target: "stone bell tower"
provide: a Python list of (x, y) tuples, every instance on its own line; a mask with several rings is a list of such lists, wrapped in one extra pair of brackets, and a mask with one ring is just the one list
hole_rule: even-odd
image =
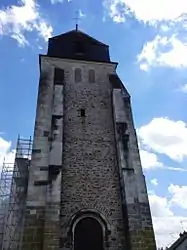
[(155, 250), (156, 248), (145, 180), (142, 170), (136, 136), (131, 109), (130, 96), (116, 72), (117, 63), (110, 60), (109, 47), (77, 29), (49, 39), (48, 55), (40, 55), (40, 76), (31, 165), (29, 171), (29, 179), (21, 245), (21, 250), (107, 250), (145, 250)]

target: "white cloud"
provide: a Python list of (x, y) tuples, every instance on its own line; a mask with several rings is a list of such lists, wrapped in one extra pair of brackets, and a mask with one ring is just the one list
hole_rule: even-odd
[(160, 197), (154, 194), (150, 194), (152, 195), (149, 195), (150, 206), (151, 206), (152, 215), (156, 217), (173, 216), (173, 212), (170, 209), (168, 201), (166, 197)]
[(168, 190), (172, 195), (172, 200), (171, 198), (170, 202), (176, 204), (182, 208), (185, 209), (187, 209), (187, 198), (186, 200), (187, 194), (187, 186), (180, 186), (171, 184), (168, 188)]
[(103, 3), (104, 8), (109, 12), (109, 16), (113, 19), (113, 21), (117, 23), (121, 23), (125, 22), (126, 18), (125, 17), (126, 13), (127, 15), (128, 13), (125, 8), (123, 3), (120, 2), (122, 1), (114, 0), (104, 0)]
[(124, 22), (125, 20), (125, 16), (128, 15), (133, 15), (140, 21), (147, 22), (150, 24), (154, 24), (161, 21), (169, 21), (177, 19), (177, 18), (186, 13), (187, 13), (187, 5), (186, 0), (164, 0), (166, 1), (158, 0), (140, 0), (142, 1), (136, 0), (104, 0), (104, 6), (107, 10), (108, 11), (111, 18), (116, 22)]
[[(187, 172), (187, 169), (186, 169), (179, 167), (167, 166), (163, 164), (163, 163), (158, 160), (158, 157), (156, 153), (150, 152), (146, 150), (141, 149), (139, 152), (140, 152), (140, 156), (143, 169), (146, 170), (154, 170), (160, 168), (158, 169), (167, 170), (182, 172)], [(140, 146), (141, 148), (141, 145)]]
[(62, 0), (51, 0), (51, 2), (52, 4), (61, 3), (64, 1)]
[(169, 38), (167, 37), (163, 37), (159, 35), (157, 35), (154, 40), (146, 43), (137, 58), (138, 63), (140, 63), (140, 67), (141, 69), (146, 71), (152, 66), (165, 66), (174, 68), (187, 67), (187, 43), (181, 41), (175, 37), (175, 35)]
[(10, 163), (10, 164), (14, 163), (15, 154), (15, 150), (11, 150), (10, 147), (11, 149), (11, 142), (9, 141), (4, 140), (1, 136), (0, 139), (0, 173), (4, 162), (5, 161), (6, 163)]
[(187, 93), (187, 84), (183, 85), (180, 89), (183, 93)]
[(149, 169), (162, 168), (163, 166), (163, 164), (162, 163), (158, 161), (157, 155), (154, 153), (149, 152), (145, 150), (140, 150), (140, 154), (142, 166), (145, 169)]
[(183, 172), (187, 172), (187, 169), (182, 168), (178, 167), (168, 167), (170, 166), (166, 167), (168, 170), (176, 171)]
[(155, 178), (151, 180), (151, 182), (154, 186), (158, 186), (158, 180)]
[(157, 246), (158, 247), (168, 247), (178, 238), (179, 234), (179, 233), (183, 231), (183, 229), (181, 225), (181, 222), (183, 222), (183, 226), (187, 229), (187, 217), (179, 216), (175, 215), (171, 208), (170, 201), (170, 200), (165, 197), (158, 196), (154, 194), (149, 194), (149, 198), (152, 216), (153, 218), (153, 224), (156, 238)]
[(44, 20), (39, 20), (41, 21), (37, 24), (36, 22), (34, 26), (34, 27), (38, 32), (41, 37), (46, 41), (52, 36), (52, 31), (53, 31), (52, 27), (47, 24)]
[[(151, 41), (149, 41), (144, 45), (142, 50), (138, 56), (138, 61), (140, 64), (140, 69), (144, 71), (148, 71), (151, 66), (158, 67), (158, 66), (162, 67), (165, 66), (175, 68), (183, 67), (187, 67), (187, 42), (180, 39), (179, 36), (184, 37), (184, 33), (187, 29), (187, 22), (186, 18), (187, 14), (187, 4), (186, 0), (164, 0), (166, 1), (158, 0), (103, 0), (103, 4), (109, 15), (113, 21), (118, 23), (125, 22), (127, 16), (133, 16), (139, 21), (153, 26), (158, 28), (158, 35)], [(163, 34), (168, 35), (170, 36), (163, 36)]]
[(145, 63), (141, 63), (140, 65), (140, 69), (144, 71), (148, 71), (149, 67), (148, 64)]
[(153, 150), (155, 152), (167, 155), (169, 157), (174, 160), (181, 162), (187, 155), (187, 128), (186, 124), (182, 121), (174, 121), (167, 118), (160, 117), (162, 118), (156, 118), (152, 119), (150, 123), (146, 125), (143, 126), (137, 130), (137, 132), (141, 145), (147, 149)]
[(80, 9), (79, 9), (78, 14), (80, 18), (83, 18), (87, 15)]
[(19, 45), (23, 46), (27, 44), (28, 44), (28, 42), (25, 36), (26, 31), (27, 32), (31, 32), (35, 31), (42, 38), (46, 41), (51, 35), (52, 33), (52, 28), (41, 16), (41, 14), (39, 10), (39, 5), (36, 4), (35, 0), (22, 0), (16, 5), (12, 5), (8, 7), (5, 9), (1, 9), (0, 12), (0, 36), (6, 35), (11, 37), (17, 41)]
[[(63, 3), (65, 1), (63, 0), (50, 0), (51, 4)], [(68, 2), (72, 2), (72, 0), (67, 0)]]

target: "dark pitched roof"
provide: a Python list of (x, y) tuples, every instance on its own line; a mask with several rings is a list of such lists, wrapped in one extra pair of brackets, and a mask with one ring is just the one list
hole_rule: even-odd
[(72, 59), (90, 61), (106, 62), (111, 63), (110, 59), (109, 50), (109, 46), (84, 33), (84, 32), (77, 30), (73, 30), (63, 34), (55, 36), (49, 39), (48, 52), (48, 56), (61, 58)]
[(182, 234), (181, 232), (179, 236), (181, 236), (168, 248), (166, 249), (169, 250), (174, 250), (184, 242), (185, 239), (186, 241), (187, 237), (187, 232), (184, 231)]
[(65, 33), (52, 37), (52, 39), (57, 39), (62, 38), (62, 39), (66, 37), (72, 37), (77, 38), (77, 36), (80, 40), (81, 38), (83, 39), (87, 39), (87, 41), (97, 45), (107, 46), (107, 47), (109, 46), (105, 44), (100, 41), (99, 41), (96, 39), (83, 32), (79, 30), (72, 30), (70, 31)]

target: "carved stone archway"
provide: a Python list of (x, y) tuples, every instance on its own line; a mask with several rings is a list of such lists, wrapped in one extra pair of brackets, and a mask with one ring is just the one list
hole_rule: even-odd
[[(71, 248), (73, 250), (78, 250), (77, 246), (75, 245), (76, 243), (77, 238), (76, 237), (80, 234), (78, 233), (77, 235), (78, 230), (85, 226), (88, 230), (88, 234), (93, 232), (93, 231), (97, 229), (98, 233), (96, 236), (98, 240), (98, 242), (102, 236), (102, 247), (101, 249), (104, 250), (108, 247), (108, 237), (111, 232), (109, 223), (107, 222), (106, 218), (97, 211), (93, 210), (82, 209), (72, 216), (69, 222), (69, 228), (68, 232)], [(92, 226), (93, 226), (92, 232), (91, 230), (90, 230)], [(90, 237), (90, 241), (94, 240)], [(78, 237), (83, 237), (83, 234)], [(101, 243), (100, 246), (97, 247), (101, 247)], [(80, 246), (83, 247), (85, 246)]]

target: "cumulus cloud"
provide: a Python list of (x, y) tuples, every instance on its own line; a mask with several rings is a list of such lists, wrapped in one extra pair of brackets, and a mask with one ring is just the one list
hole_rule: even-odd
[(142, 50), (138, 56), (138, 60), (137, 60), (140, 65), (140, 69), (144, 71), (148, 71), (152, 67), (173, 67), (171, 68), (187, 67), (187, 42), (182, 39), (187, 30), (187, 7), (186, 0), (165, 0), (164, 2), (160, 0), (141, 0), (143, 1), (135, 0), (104, 0), (103, 4), (107, 12), (114, 22), (118, 23), (125, 22), (127, 16), (131, 16), (135, 17), (138, 21), (149, 25), (158, 29), (158, 35), (151, 41), (149, 41), (144, 45)]
[(170, 209), (168, 201), (166, 197), (160, 197), (154, 194), (150, 195), (149, 194), (149, 199), (151, 207), (151, 209), (153, 216), (157, 217), (172, 216), (173, 216), (173, 212)]
[(9, 141), (7, 141), (1, 137), (0, 138), (0, 173), (4, 162), (8, 163), (9, 164), (15, 163), (14, 162), (15, 154), (15, 150), (11, 150), (11, 142)]
[(187, 155), (187, 128), (186, 124), (182, 121), (174, 121), (167, 118), (159, 117), (161, 118), (156, 118), (152, 119), (150, 123), (141, 127), (137, 130), (137, 132), (141, 145), (147, 149), (153, 150), (154, 152), (167, 155), (167, 156), (176, 161), (181, 162)]
[(149, 198), (152, 216), (153, 220), (153, 224), (156, 238), (157, 246), (158, 247), (168, 247), (179, 237), (179, 233), (183, 231), (183, 229), (181, 225), (182, 222), (186, 230), (187, 228), (187, 217), (175, 215), (172, 209), (171, 205), (171, 201), (165, 197), (159, 196), (155, 195), (157, 194), (151, 193), (153, 194), (149, 194)]
[[(175, 160), (180, 161), (186, 156), (187, 136), (187, 129), (186, 124), (182, 121), (173, 121), (167, 118), (161, 118), (154, 118), (147, 124), (138, 129), (137, 132), (139, 138), (140, 146), (141, 150), (140, 151), (141, 160), (143, 168), (147, 170), (154, 169), (166, 169), (176, 171), (186, 171), (185, 169), (165, 166), (162, 162), (160, 162), (156, 153), (161, 153), (166, 155)], [(173, 207), (174, 205), (177, 212), (176, 207), (180, 207), (180, 209), (187, 209), (187, 204), (186, 200), (187, 194), (187, 186), (180, 186), (175, 184), (171, 184), (168, 186), (167, 195), (159, 196), (154, 193), (154, 191), (149, 192), (149, 198), (154, 229), (157, 243), (157, 247), (169, 247), (179, 236), (179, 235), (184, 229), (187, 230), (187, 217), (175, 213)], [(155, 178), (149, 181), (155, 186), (159, 185), (158, 184), (158, 180)]]
[(145, 150), (140, 150), (140, 155), (142, 166), (145, 169), (149, 169), (162, 168), (163, 166), (163, 164), (162, 163), (158, 161), (157, 155), (154, 153), (149, 152)]
[(187, 209), (187, 198), (186, 200), (187, 194), (187, 186), (183, 186), (175, 185), (171, 184), (168, 188), (168, 190), (172, 196), (172, 200), (171, 198), (170, 203), (176, 204), (177, 205), (184, 209)]
[(6, 35), (11, 37), (17, 41), (19, 45), (24, 46), (29, 43), (28, 42), (26, 38), (26, 33), (29, 32), (34, 32), (34, 31), (42, 38), (46, 41), (52, 34), (52, 28), (48, 22), (42, 17), (39, 9), (39, 5), (37, 4), (35, 0), (22, 0), (16, 5), (12, 5), (6, 8), (2, 9), (0, 9), (0, 36), (2, 36)]
[(131, 15), (135, 16), (138, 20), (143, 22), (152, 25), (156, 24), (157, 22), (166, 21), (171, 21), (175, 20), (180, 17), (182, 15), (187, 13), (187, 7), (186, 0), (165, 0), (164, 2), (161, 0), (141, 0), (143, 1), (135, 0), (104, 0), (103, 4), (109, 13), (110, 17), (116, 22), (124, 22), (126, 18), (124, 18), (128, 15), (132, 16)]
[(161, 170), (168, 170), (182, 172), (187, 172), (187, 169), (186, 169), (179, 167), (167, 166), (163, 164), (163, 163), (158, 160), (158, 158), (157, 154), (146, 150), (141, 149), (140, 152), (141, 163), (144, 170), (155, 170), (159, 168)]
[(128, 11), (125, 7), (123, 2), (122, 1), (118, 1), (112, 0), (113, 1), (105, 0), (103, 2), (103, 4), (104, 8), (108, 11), (109, 15), (113, 20), (113, 21), (117, 23), (121, 23), (125, 22), (126, 18), (126, 15), (128, 15)]
[(140, 68), (143, 70), (147, 71), (150, 67), (159, 66), (165, 66), (175, 68), (182, 68), (187, 67), (187, 43), (181, 41), (174, 35), (169, 38), (164, 36), (157, 35), (154, 40), (148, 42), (144, 45), (142, 50), (140, 54), (138, 55), (137, 60), (139, 64), (140, 62)]

